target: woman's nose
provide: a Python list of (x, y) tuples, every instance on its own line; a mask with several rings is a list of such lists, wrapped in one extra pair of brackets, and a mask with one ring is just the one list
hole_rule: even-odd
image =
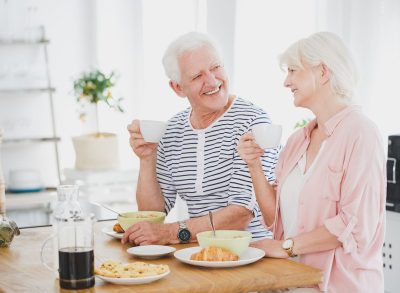
[(290, 81), (288, 76), (286, 76), (286, 77), (283, 84), (285, 88), (286, 87), (290, 87)]

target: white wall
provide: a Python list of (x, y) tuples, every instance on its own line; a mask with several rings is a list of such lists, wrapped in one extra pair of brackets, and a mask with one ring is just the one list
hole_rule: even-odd
[[(396, 70), (400, 64), (400, 4), (397, 0), (335, 1), (314, 0), (292, 1), (237, 0), (233, 1), (193, 0), (121, 0), (117, 1), (97, 0), (17, 0), (0, 2), (0, 38), (7, 38), (11, 35), (30, 35), (26, 28), (44, 24), (49, 40), (50, 70), (53, 84), (56, 88), (55, 99), (57, 132), (63, 139), (59, 145), (62, 169), (74, 165), (74, 153), (71, 141), (72, 136), (94, 131), (94, 123), (83, 124), (78, 120), (77, 107), (72, 91), (72, 83), (79, 73), (92, 67), (97, 67), (105, 71), (116, 70), (120, 75), (114, 94), (125, 97), (123, 105), (127, 113), (120, 114), (101, 107), (100, 120), (101, 129), (119, 134), (121, 169), (137, 168), (138, 162), (129, 147), (126, 126), (133, 118), (165, 120), (188, 105), (187, 101), (176, 96), (169, 87), (161, 65), (162, 54), (170, 41), (182, 33), (193, 30), (208, 31), (220, 40), (225, 56), (226, 66), (231, 77), (232, 92), (252, 101), (267, 110), (273, 121), (284, 126), (284, 141), (289, 136), (298, 120), (313, 116), (307, 111), (293, 107), (291, 93), (282, 86), (284, 74), (278, 67), (277, 56), (291, 43), (318, 30), (332, 30), (343, 36), (350, 45), (362, 66), (360, 72), (362, 76), (359, 101), (380, 127), (385, 135), (399, 132), (398, 108)], [(9, 96), (2, 94), (0, 98), (0, 127), (5, 128), (7, 138), (13, 137), (46, 134), (50, 132), (49, 113), (45, 95), (32, 96)], [(0, 86), (25, 85), (43, 81), (44, 75), (41, 66), (39, 49), (13, 48), (0, 47)], [(50, 186), (56, 179), (54, 169), (52, 150), (49, 145), (30, 146), (28, 151), (23, 157), (18, 149), (2, 149), (3, 164), (7, 172), (10, 168), (23, 168), (37, 165), (44, 170), (42, 176)]]

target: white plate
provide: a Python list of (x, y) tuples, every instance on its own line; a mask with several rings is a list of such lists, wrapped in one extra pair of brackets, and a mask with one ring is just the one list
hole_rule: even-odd
[(130, 285), (135, 284), (144, 284), (152, 282), (160, 279), (166, 276), (171, 272), (169, 271), (159, 275), (150, 276), (134, 278), (115, 278), (107, 277), (99, 275), (95, 275), (99, 278), (107, 282), (118, 284)]
[(127, 250), (128, 253), (144, 259), (156, 259), (173, 252), (176, 250), (175, 248), (170, 246), (156, 245), (143, 245), (145, 246), (140, 246), (132, 247)]
[(250, 247), (241, 255), (238, 261), (198, 261), (190, 259), (191, 255), (200, 251), (202, 247), (193, 247), (179, 250), (174, 253), (174, 256), (179, 260), (185, 263), (197, 266), (210, 267), (235, 267), (244, 265), (252, 263), (257, 261), (265, 256), (265, 252), (261, 249)]
[(101, 231), (106, 234), (114, 238), (118, 239), (122, 239), (122, 238), (124, 234), (125, 233), (118, 233), (113, 230), (113, 228), (114, 224), (110, 226), (103, 227)]

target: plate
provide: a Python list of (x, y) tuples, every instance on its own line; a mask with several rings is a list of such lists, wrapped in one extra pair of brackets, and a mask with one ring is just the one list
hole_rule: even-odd
[(105, 281), (110, 283), (127, 285), (140, 284), (144, 284), (152, 282), (160, 279), (166, 276), (171, 272), (169, 271), (159, 275), (150, 276), (134, 278), (117, 278), (107, 277), (99, 275), (95, 276)]
[(122, 238), (124, 234), (125, 233), (118, 233), (113, 230), (113, 228), (114, 224), (110, 226), (103, 227), (101, 231), (106, 234), (114, 238), (118, 239), (122, 239)]
[(238, 261), (196, 261), (190, 259), (191, 255), (198, 252), (203, 248), (198, 246), (196, 247), (192, 247), (179, 250), (174, 253), (175, 257), (182, 262), (193, 265), (197, 266), (222, 268), (229, 267), (234, 267), (241, 266), (252, 263), (257, 261), (265, 256), (265, 252), (259, 248), (250, 247), (241, 255)]
[(140, 246), (132, 247), (127, 250), (128, 253), (144, 259), (156, 259), (173, 252), (176, 250), (175, 248), (170, 246), (156, 245), (143, 245), (145, 246)]

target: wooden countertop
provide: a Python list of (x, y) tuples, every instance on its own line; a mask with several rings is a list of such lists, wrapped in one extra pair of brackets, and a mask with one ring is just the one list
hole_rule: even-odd
[[(323, 277), (320, 270), (288, 260), (281, 259), (263, 258), (255, 263), (240, 267), (230, 268), (203, 268), (182, 263), (171, 255), (157, 260), (144, 260), (144, 262), (169, 265), (171, 272), (167, 277), (149, 284), (124, 286), (106, 283), (96, 277), (96, 286), (87, 290), (72, 291), (60, 289), (54, 274), (46, 269), (40, 262), (40, 248), (45, 238), (51, 235), (52, 227), (35, 228), (22, 229), (20, 236), (14, 238), (13, 242), (9, 248), (0, 248), (0, 292), (145, 292), (189, 292), (193, 293), (200, 292), (244, 292), (293, 287), (315, 284), (319, 283)], [(117, 240), (109, 237), (101, 232), (102, 227), (109, 225), (113, 222), (100, 222), (95, 224), (95, 256), (104, 259), (116, 260), (124, 263), (141, 260), (129, 255), (126, 251), (129, 245), (123, 245)], [(195, 244), (174, 246), (178, 249), (197, 245)], [(45, 253), (51, 257), (50, 247)]]

